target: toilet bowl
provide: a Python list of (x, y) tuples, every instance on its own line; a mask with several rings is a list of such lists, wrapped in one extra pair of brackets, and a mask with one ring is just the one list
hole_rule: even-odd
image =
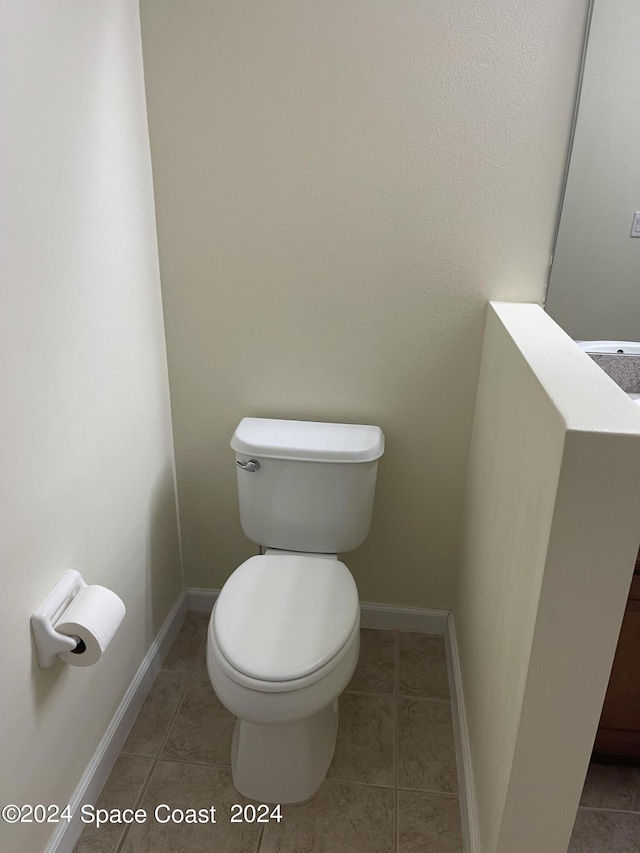
[(359, 603), (355, 580), (336, 554), (356, 549), (367, 536), (371, 520), (378, 462), (384, 451), (384, 436), (378, 426), (243, 418), (230, 441), (235, 452), (241, 527), (249, 539), (267, 548), (266, 554), (248, 559), (233, 572), (223, 586), (210, 619), (206, 651), (208, 674), (221, 703), (237, 718), (232, 741), (231, 760), (234, 785), (242, 794), (263, 803), (296, 803), (310, 798), (323, 782), (333, 756), (338, 726), (338, 698), (351, 679), (359, 656)]
[(346, 566), (334, 558), (292, 554), (251, 557), (234, 572), (225, 585), (212, 612), (207, 638), (207, 666), (212, 685), (222, 704), (238, 718), (233, 736), (231, 760), (234, 786), (246, 796), (264, 803), (298, 803), (311, 797), (323, 781), (333, 756), (338, 725), (338, 698), (352, 677), (359, 655), (359, 609), (356, 585)]

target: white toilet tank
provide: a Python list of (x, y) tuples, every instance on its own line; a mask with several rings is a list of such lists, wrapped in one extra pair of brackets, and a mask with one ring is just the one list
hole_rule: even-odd
[(240, 517), (243, 530), (250, 540), (267, 547), (284, 550), (334, 554), (354, 550), (364, 541), (369, 530), (377, 475), (377, 461), (384, 452), (384, 435), (378, 426), (251, 418), (243, 418), (230, 441), (236, 456)]

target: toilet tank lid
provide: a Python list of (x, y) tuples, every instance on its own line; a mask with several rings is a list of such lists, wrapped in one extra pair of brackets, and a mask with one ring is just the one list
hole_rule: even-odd
[(384, 434), (379, 427), (371, 425), (347, 424), (256, 418), (247, 417), (242, 419), (231, 440), (231, 448), (237, 452), (251, 456), (300, 461), (316, 461), (342, 463), (357, 463), (375, 461), (384, 453)]

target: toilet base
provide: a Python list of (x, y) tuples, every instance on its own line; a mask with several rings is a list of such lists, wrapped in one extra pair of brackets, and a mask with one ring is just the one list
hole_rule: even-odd
[(233, 781), (237, 790), (246, 796), (262, 803), (297, 803), (309, 799), (318, 789), (324, 780), (334, 754), (338, 723), (338, 699), (311, 717), (291, 723), (276, 725), (265, 725), (238, 719), (233, 734), (231, 754)]

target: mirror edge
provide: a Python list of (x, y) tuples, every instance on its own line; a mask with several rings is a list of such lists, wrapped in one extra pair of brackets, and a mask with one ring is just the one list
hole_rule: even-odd
[(573, 146), (577, 125), (589, 40), (595, 0), (589, 0), (585, 23), (582, 52), (581, 53), (576, 91), (565, 160), (565, 165), (559, 198), (558, 207), (552, 242), (551, 251), (548, 267), (547, 278), (542, 305), (545, 311), (546, 307), (554, 258), (560, 229), (560, 225), (569, 174)]

